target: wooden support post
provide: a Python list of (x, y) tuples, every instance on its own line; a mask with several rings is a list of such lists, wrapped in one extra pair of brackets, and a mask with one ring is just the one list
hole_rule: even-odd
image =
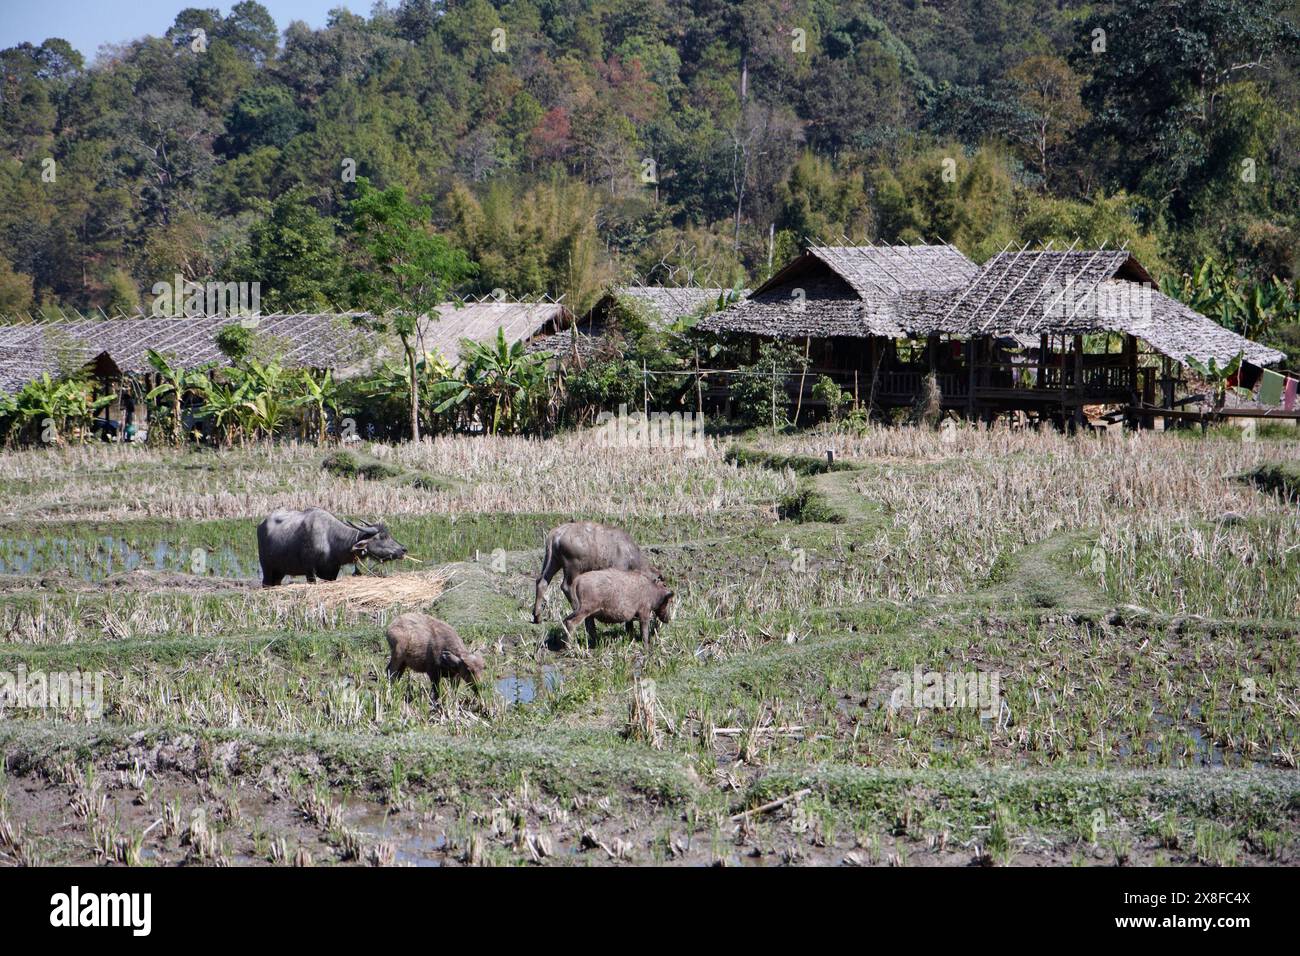
[(975, 364), (977, 351), (977, 343), (975, 337), (968, 337), (964, 349), (965, 359), (967, 367), (968, 390), (966, 414), (967, 420), (974, 421), (976, 409), (976, 385), (977, 385)]
[[(878, 368), (877, 353), (879, 346), (876, 338), (872, 337), (868, 339), (867, 353), (868, 367), (872, 369), (872, 378), (870, 398), (874, 401), (875, 393), (877, 384), (875, 376), (876, 374), (875, 370)], [(857, 406), (857, 370), (855, 367), (855, 378), (854, 395), (855, 409)], [(870, 414), (870, 408), (868, 408), (868, 414)]]
[(805, 382), (810, 358), (810, 346), (811, 338), (806, 336), (805, 343), (805, 353), (799, 381), (799, 389), (795, 413), (793, 423), (795, 428), (797, 428), (801, 411)]
[[(1137, 339), (1130, 334), (1125, 336), (1125, 349), (1129, 379), (1129, 385), (1132, 405), (1137, 406), (1140, 402), (1140, 394), (1138, 388), (1138, 356)], [(1136, 418), (1132, 424), (1137, 428), (1145, 426), (1141, 418)]]
[[(1173, 377), (1172, 359), (1165, 355), (1162, 359), (1162, 403), (1164, 408), (1173, 409), (1175, 394), (1175, 383)], [(1169, 429), (1171, 422), (1170, 417), (1164, 417), (1163, 422), (1165, 431)]]
[(1083, 358), (1084, 336), (1075, 334), (1073, 341), (1074, 395), (1074, 418), (1076, 426), (1084, 425), (1083, 400)]
[(1067, 398), (1066, 337), (1063, 333), (1061, 337), (1061, 347), (1059, 353), (1059, 391), (1062, 421), (1062, 427), (1068, 430), (1069, 422), (1067, 407)]
[(776, 388), (777, 372), (775, 360), (772, 364), (771, 414), (771, 422), (772, 434), (775, 436), (777, 428), (776, 423)]
[(703, 417), (702, 392), (702, 379), (700, 369), (698, 347), (694, 353), (696, 381), (696, 407), (697, 417), (702, 423)]

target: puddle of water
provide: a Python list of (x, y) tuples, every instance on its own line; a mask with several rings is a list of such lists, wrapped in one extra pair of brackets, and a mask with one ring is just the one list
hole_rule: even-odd
[(394, 826), (393, 817), (373, 808), (365, 807), (355, 821), (357, 829), (373, 840), (392, 844), (395, 850), (395, 860), (397, 864), (421, 867), (442, 867), (441, 855), (445, 852), (447, 845), (445, 832), (434, 836), (423, 833), (407, 833)]
[[(1159, 756), (1165, 735), (1177, 735), (1179, 745), (1184, 741), (1190, 741), (1192, 745), (1191, 759), (1198, 765), (1219, 768), (1225, 767), (1258, 769), (1272, 766), (1271, 760), (1254, 758), (1235, 751), (1226, 751), (1220, 743), (1205, 736), (1198, 724), (1178, 722), (1163, 712), (1153, 712), (1152, 718), (1156, 726), (1155, 731), (1159, 739), (1144, 741), (1143, 748), (1148, 755)], [(1118, 750), (1120, 756), (1128, 757), (1133, 754), (1132, 740), (1126, 735), (1119, 741)], [(1198, 718), (1201, 713), (1200, 705), (1194, 702), (1189, 709), (1190, 719)], [(1176, 757), (1180, 760), (1189, 759), (1180, 753)]]
[[(495, 686), (497, 691), (510, 706), (531, 703), (539, 694), (539, 679), (537, 675), (510, 674), (496, 681)], [(541, 686), (548, 693), (556, 690), (562, 682), (562, 675), (554, 665), (544, 665), (541, 670), (540, 679)]]
[[(142, 569), (188, 573), (194, 573), (193, 548), (162, 541), (138, 547), (125, 539), (114, 536), (104, 536), (93, 539), (54, 537), (26, 539), (0, 537), (0, 574), (34, 575), (63, 570), (86, 581), (102, 580), (115, 574)], [(203, 548), (203, 574), (223, 577), (249, 577), (257, 573), (256, 560), (248, 561), (230, 547), (209, 551)]]

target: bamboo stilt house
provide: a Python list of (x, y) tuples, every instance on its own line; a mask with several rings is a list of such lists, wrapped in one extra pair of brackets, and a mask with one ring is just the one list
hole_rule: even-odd
[[(761, 337), (804, 342), (811, 363), (804, 387), (807, 392), (819, 376), (828, 376), (863, 401), (883, 407), (911, 405), (929, 371), (935, 371), (945, 403), (964, 401), (965, 378), (950, 349), (944, 349), (938, 339), (918, 345), (913, 341), (911, 315), (927, 297), (942, 297), (965, 288), (979, 272), (978, 266), (949, 244), (880, 246), (870, 245), (812, 246), (756, 289), (747, 300), (706, 318), (697, 327), (704, 331), (748, 336), (755, 349)], [(805, 406), (817, 404), (809, 393), (803, 400)]]
[[(1261, 368), (1282, 360), (1282, 353), (1242, 337), (1159, 292), (1144, 267), (1126, 250), (1004, 250), (979, 268), (950, 246), (867, 246), (811, 247), (756, 290), (749, 300), (706, 319), (699, 327), (708, 331), (804, 342), (811, 362), (805, 383), (825, 374), (862, 401), (880, 409), (913, 406), (928, 374), (935, 374), (943, 406), (970, 417), (990, 417), (1005, 411), (1025, 411), (1064, 422), (1081, 420), (1084, 406), (1173, 407), (1189, 358), (1223, 364), (1243, 354), (1242, 381), (1249, 386)], [(818, 404), (810, 394), (802, 396), (805, 407)]]
[[(1154, 406), (1172, 408), (1176, 393), (1186, 382), (1184, 371), (1188, 358), (1225, 365), (1240, 353), (1243, 357), (1242, 383), (1251, 384), (1261, 368), (1282, 361), (1283, 353), (1238, 335), (1159, 291), (1143, 266), (1127, 250), (1031, 250), (1023, 248), (994, 255), (959, 294), (913, 302), (909, 321), (915, 333), (962, 336), (969, 344), (966, 359), (968, 378), (966, 411), (973, 416), (988, 416), (1004, 410), (1025, 410), (1081, 422), (1084, 405)], [(997, 348), (996, 343), (1011, 338), (1022, 346), (1010, 354)]]

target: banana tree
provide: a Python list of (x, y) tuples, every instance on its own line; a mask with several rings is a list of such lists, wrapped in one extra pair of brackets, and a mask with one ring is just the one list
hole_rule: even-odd
[(64, 400), (60, 392), (59, 384), (47, 373), (25, 385), (17, 396), (17, 414), (20, 426), (24, 430), (37, 423), (42, 430), (42, 439), (55, 444), (64, 444), (60, 431), (60, 424), (64, 416)]
[(512, 432), (520, 423), (528, 404), (544, 381), (547, 358), (545, 354), (528, 354), (522, 342), (507, 343), (503, 329), (498, 328), (495, 342), (488, 344), (462, 339), (460, 352), (464, 367), (464, 384), (475, 393), (481, 416), (491, 405), (490, 433), (497, 434), (503, 427)]
[(1222, 264), (1208, 257), (1191, 273), (1176, 279), (1166, 276), (1160, 283), (1161, 291), (1214, 319), (1220, 324), (1249, 338), (1264, 340), (1275, 328), (1300, 320), (1300, 279), (1293, 284), (1275, 276), (1267, 282), (1252, 282), (1239, 276)]
[[(1207, 364), (1190, 355), (1186, 357), (1186, 364), (1208, 383), (1211, 389), (1213, 400), (1212, 410), (1216, 412), (1223, 410), (1228, 389), (1228, 383), (1241, 367), (1245, 352), (1240, 352), (1221, 368), (1213, 356)], [(1237, 389), (1238, 394), (1247, 392), (1243, 389)]]
[(246, 380), (248, 388), (243, 407), (245, 413), (241, 423), (251, 433), (259, 433), (272, 440), (282, 429), (293, 403), (289, 396), (290, 374), (276, 362), (264, 363), (251, 359), (245, 366)]
[(14, 403), (16, 416), (21, 429), (35, 424), (40, 425), (42, 441), (64, 445), (63, 431), (67, 431), (69, 420), (82, 427), (90, 421), (96, 411), (110, 404), (113, 400), (111, 395), (93, 400), (88, 382), (76, 379), (56, 380), (44, 372), (41, 377), (27, 384), (19, 393)]
[(232, 378), (228, 381), (210, 382), (204, 393), (204, 406), (199, 417), (210, 418), (222, 437), (222, 444), (226, 447), (233, 445), (234, 434), (238, 433), (241, 445), (243, 444), (244, 432), (241, 426), (241, 414), (248, 396), (249, 383), (246, 379), (240, 380)]
[(173, 443), (179, 445), (182, 440), (182, 429), (181, 410), (184, 398), (188, 395), (205, 392), (209, 383), (207, 376), (201, 371), (184, 368), (178, 364), (174, 364), (156, 350), (147, 349), (147, 359), (162, 381), (145, 395), (147, 400), (152, 401), (169, 395), (171, 401), (171, 422)]
[(282, 397), (271, 392), (263, 392), (243, 402), (243, 407), (250, 414), (245, 420), (253, 429), (269, 439), (273, 439), (280, 432), (288, 415), (288, 407)]
[(297, 382), (306, 393), (296, 400), (296, 404), (308, 407), (314, 412), (316, 420), (317, 440), (318, 444), (324, 444), (327, 439), (327, 410), (332, 409), (337, 410), (338, 387), (330, 370), (324, 370), (318, 379), (310, 369), (302, 369)]
[(0, 392), (0, 424), (3, 424), (5, 447), (9, 447), (20, 424), (18, 416), (18, 404), (15, 397), (7, 392)]

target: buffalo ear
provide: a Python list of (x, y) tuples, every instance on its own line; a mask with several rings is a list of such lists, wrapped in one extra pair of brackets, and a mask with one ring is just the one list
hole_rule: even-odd
[(460, 656), (449, 650), (443, 650), (440, 655), (439, 662), (442, 667), (450, 669), (457, 669), (462, 666), (463, 661)]

